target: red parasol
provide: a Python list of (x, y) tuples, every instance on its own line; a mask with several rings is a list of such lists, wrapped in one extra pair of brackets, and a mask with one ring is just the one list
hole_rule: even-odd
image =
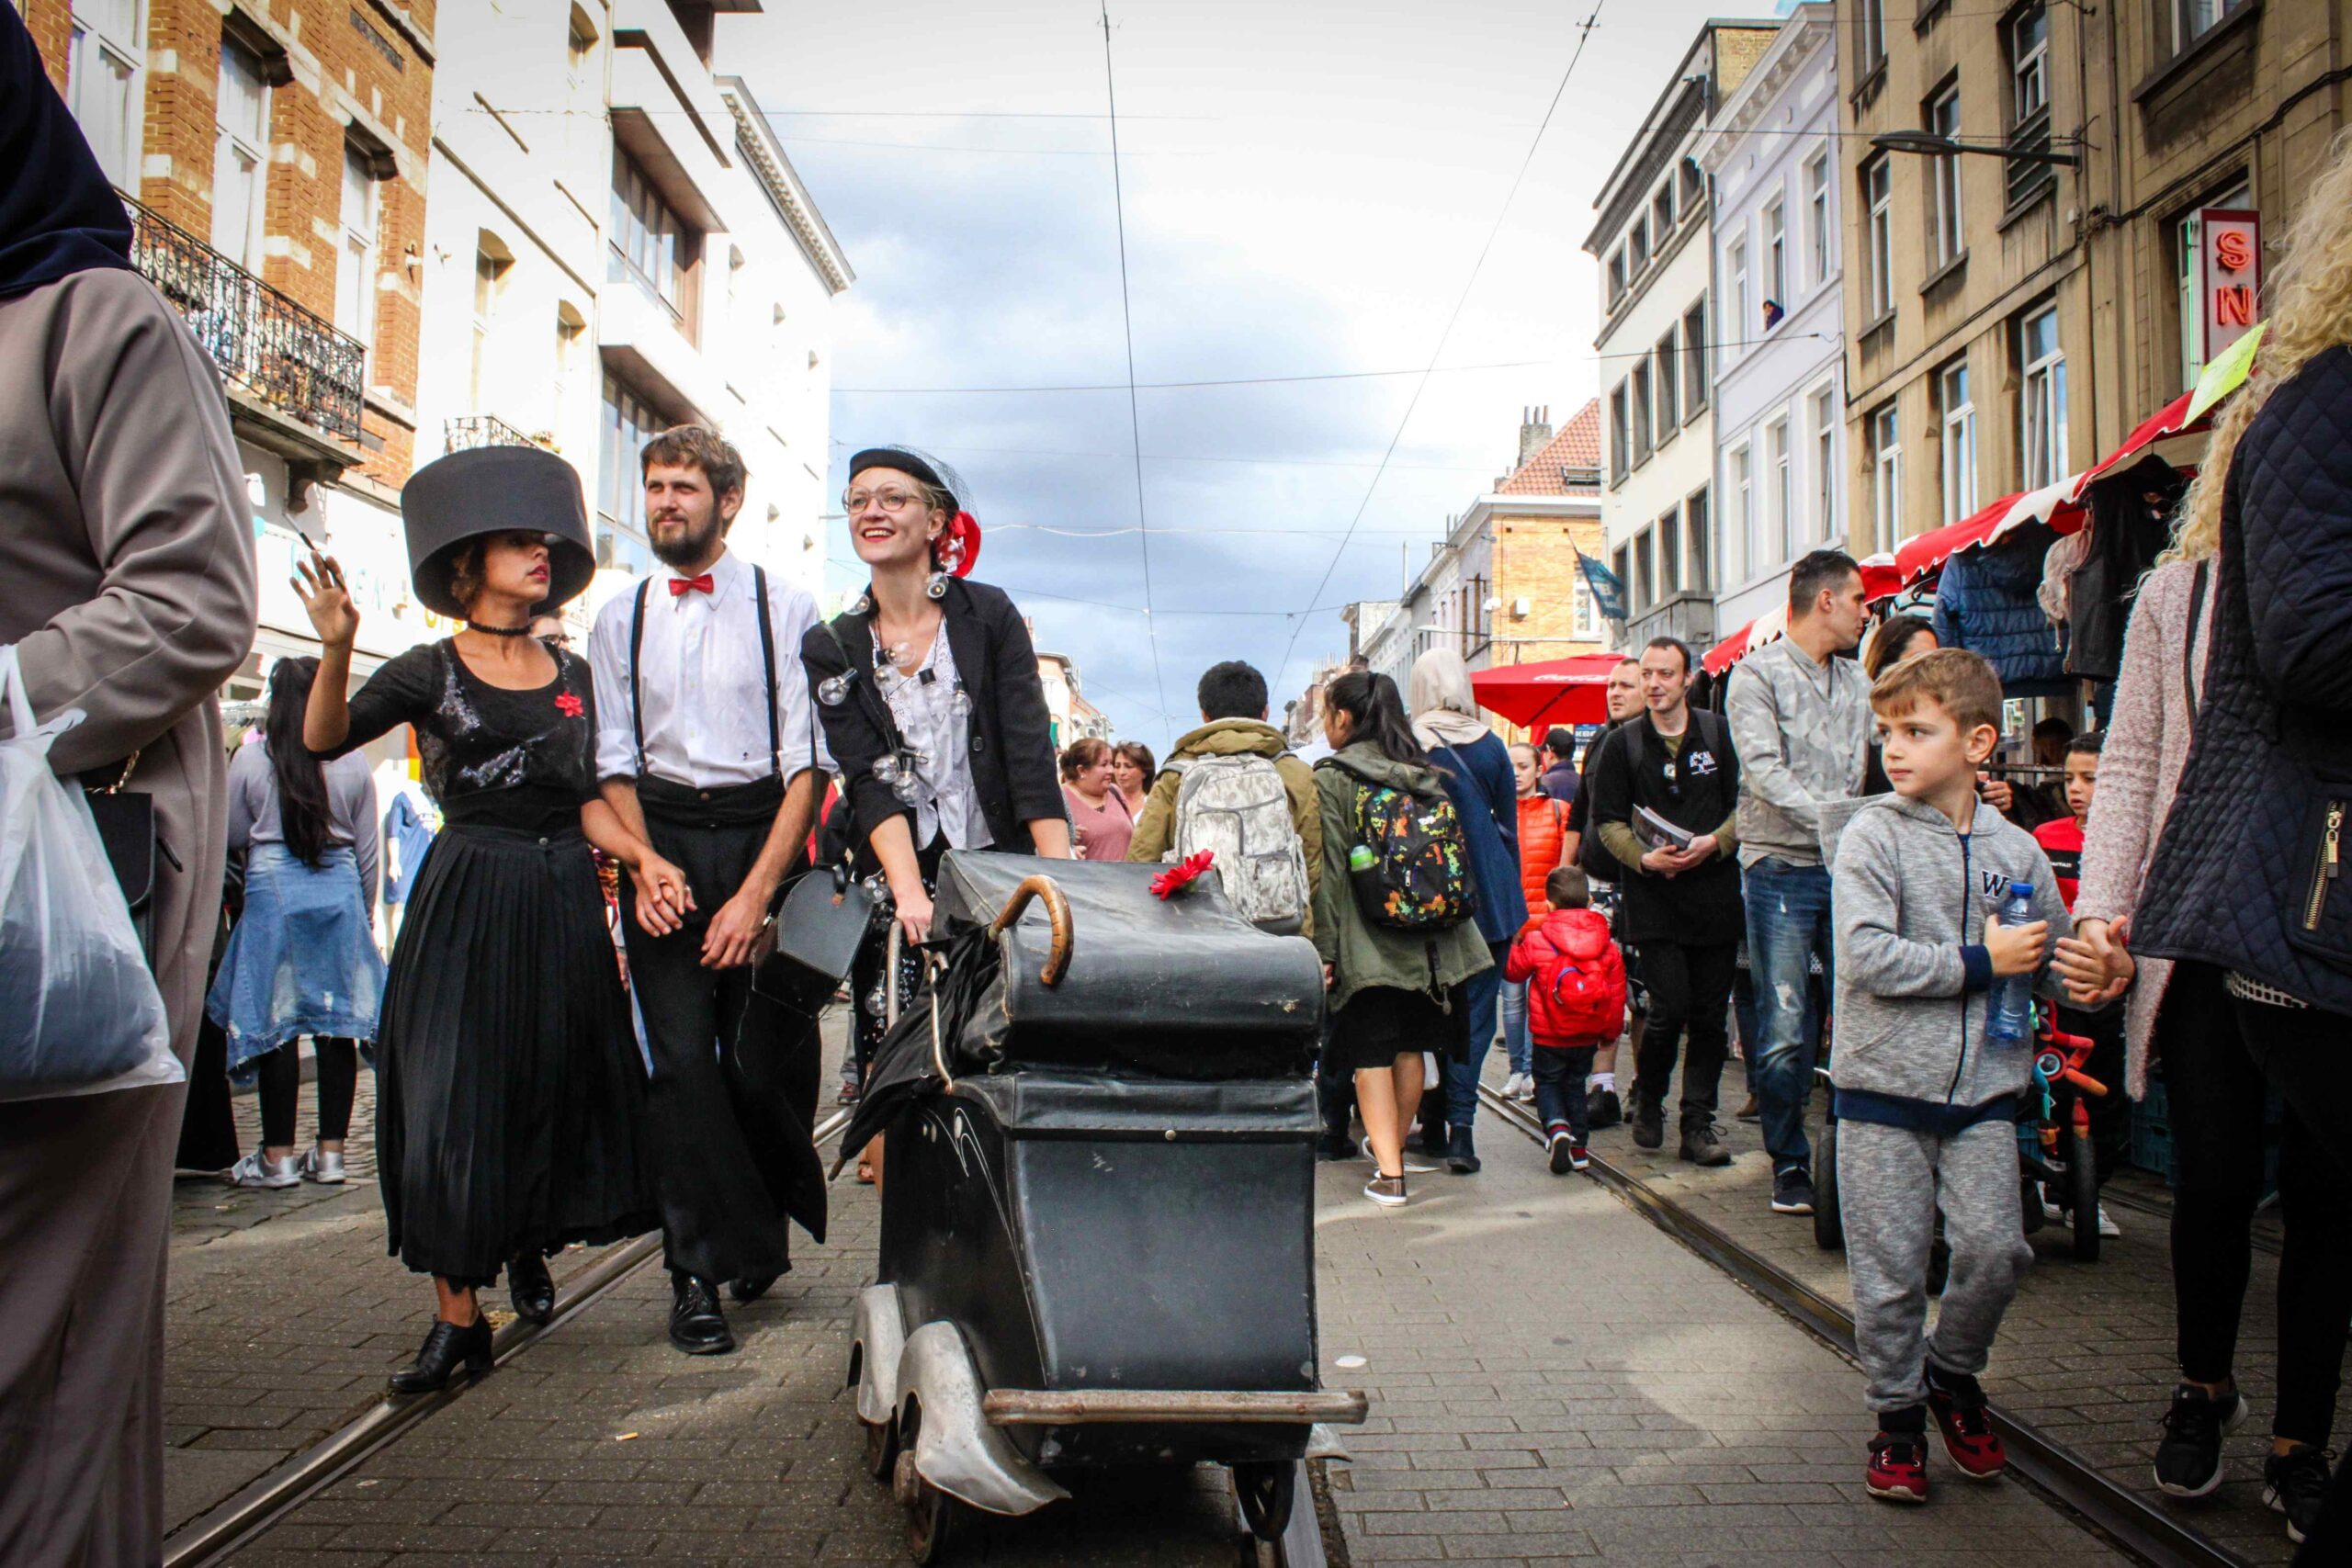
[(1607, 715), (1605, 690), (1608, 676), (1623, 656), (1612, 653), (1600, 653), (1532, 663), (1500, 666), (1471, 672), (1474, 692), (1480, 705), (1527, 728), (1606, 722)]

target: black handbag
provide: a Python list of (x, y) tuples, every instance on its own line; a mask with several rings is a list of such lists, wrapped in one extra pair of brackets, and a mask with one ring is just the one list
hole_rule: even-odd
[(143, 953), (152, 970), (154, 961), (154, 896), (158, 857), (172, 858), (158, 835), (153, 796), (123, 791), (140, 758), (134, 751), (110, 784), (94, 786), (85, 783), (85, 797), (99, 838), (121, 889)]
[[(752, 987), (757, 995), (814, 1012), (846, 977), (874, 920), (876, 898), (869, 887), (853, 874), (848, 855), (836, 864), (814, 864), (788, 881), (768, 921), (774, 949), (755, 965)], [(810, 735), (810, 772), (820, 793), (824, 776), (818, 761), (813, 716)], [(847, 810), (847, 795), (842, 795), (840, 809)]]

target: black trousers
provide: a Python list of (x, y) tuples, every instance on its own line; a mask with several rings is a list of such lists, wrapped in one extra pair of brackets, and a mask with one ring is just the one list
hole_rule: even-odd
[(1650, 1102), (1662, 1106), (1679, 1049), (1684, 1060), (1679, 1119), (1684, 1125), (1712, 1118), (1717, 1109), (1719, 1079), (1729, 1053), (1728, 1010), (1736, 971), (1736, 942), (1690, 945), (1665, 939), (1638, 942), (1641, 973), (1651, 999), (1647, 1023), (1636, 1061), (1636, 1088)]
[[(321, 1037), (313, 1040), (317, 1069), (318, 1139), (342, 1142), (347, 1135), (356, 1094), (357, 1042), (345, 1038)], [(296, 1139), (300, 1078), (298, 1043), (290, 1042), (259, 1058), (257, 1085), (265, 1146), (291, 1146)]]
[(2177, 1177), (2171, 1229), (2179, 1361), (2185, 1378), (2207, 1383), (2232, 1377), (2250, 1260), (2250, 1228), (2264, 1181), (2264, 1127), (2267, 1089), (2277, 1085), (2286, 1100), (2278, 1187), (2284, 1232), (2278, 1284), (2277, 1379), (2279, 1393), (2273, 1434), (2324, 1448), (2330, 1440), (2352, 1299), (2352, 1229), (2345, 1219), (2352, 1181), (2337, 1127), (2352, 1086), (2352, 1056), (2343, 1037), (2352, 1025), (2335, 1015), (2229, 998), (2213, 965), (2179, 963), (2165, 993), (2154, 1037), (2171, 1112)]
[[(713, 970), (699, 963), (709, 917), (739, 889), (764, 845), (774, 814), (756, 815), (739, 797), (729, 809), (698, 810), (701, 801), (677, 801), (661, 781), (640, 780), (639, 795), (654, 850), (684, 869), (700, 908), (678, 932), (655, 937), (638, 925), (631, 891), (620, 899), (631, 976), (652, 1063), (647, 1117), (669, 1267), (714, 1280), (771, 1277), (789, 1269), (788, 1219), (822, 1236), (824, 1191), (812, 1137), (820, 1067), (814, 1021), (753, 992), (752, 967)], [(711, 791), (713, 807), (729, 807), (729, 791)]]

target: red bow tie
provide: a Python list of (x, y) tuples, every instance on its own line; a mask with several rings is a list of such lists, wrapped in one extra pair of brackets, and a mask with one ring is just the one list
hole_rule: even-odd
[(680, 597), (691, 591), (697, 591), (708, 594), (714, 592), (714, 578), (710, 573), (706, 573), (694, 578), (672, 578), (668, 582), (669, 591), (673, 598)]

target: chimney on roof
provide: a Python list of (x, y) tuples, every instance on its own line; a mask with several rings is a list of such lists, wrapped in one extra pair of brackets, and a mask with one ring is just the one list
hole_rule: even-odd
[(1523, 409), (1517, 459), (1513, 466), (1514, 469), (1522, 467), (1551, 441), (1555, 434), (1549, 420), (1548, 406)]

